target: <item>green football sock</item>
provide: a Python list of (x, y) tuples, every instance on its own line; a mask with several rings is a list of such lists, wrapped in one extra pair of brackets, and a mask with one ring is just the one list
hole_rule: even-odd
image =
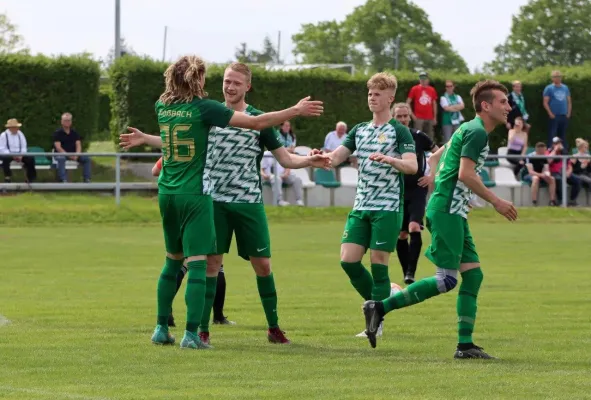
[(374, 282), (372, 277), (368, 270), (359, 262), (350, 263), (341, 261), (341, 266), (350, 279), (350, 281), (353, 286), (362, 297), (364, 299), (369, 301), (372, 297), (372, 290)]
[(433, 276), (418, 281), (410, 285), (401, 291), (396, 293), (385, 300), (383, 300), (384, 310), (387, 313), (393, 310), (413, 305), (440, 294), (437, 284), (437, 279)]
[(204, 307), (205, 300), (206, 282), (206, 260), (200, 260), (198, 261), (192, 261), (188, 263), (188, 277), (185, 296), (185, 300), (187, 308), (187, 315), (186, 330), (193, 334), (197, 334), (197, 329), (200, 322)]
[(388, 266), (380, 264), (375, 264), (371, 263), (371, 271), (373, 278), (373, 283), (371, 295), (371, 299), (379, 301), (385, 299), (389, 297), (391, 292), (391, 284), (390, 279), (388, 273)]
[(462, 282), (460, 286), (457, 301), (458, 329), (459, 343), (473, 343), (472, 335), (474, 327), (477, 309), (477, 297), (483, 278), (483, 274), (480, 267), (466, 271), (461, 274), (462, 278)]
[(164, 326), (168, 326), (168, 319), (176, 292), (176, 279), (178, 273), (183, 265), (183, 260), (175, 260), (168, 258), (166, 258), (165, 264), (160, 275), (157, 288), (157, 324)]
[(265, 277), (257, 276), (256, 278), (258, 290), (266, 317), (269, 328), (274, 328), (278, 327), (277, 302), (277, 296), (273, 273)]
[(200, 323), (199, 328), (199, 332), (209, 332), (209, 322), (216, 292), (217, 284), (217, 276), (213, 277), (206, 277), (206, 281), (205, 300), (203, 312)]

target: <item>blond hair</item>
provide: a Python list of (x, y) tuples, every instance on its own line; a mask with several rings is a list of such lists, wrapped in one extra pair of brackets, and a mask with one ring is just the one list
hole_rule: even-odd
[(381, 72), (373, 75), (367, 82), (367, 89), (375, 89), (382, 90), (391, 89), (396, 93), (397, 87), (397, 80), (395, 76), (391, 74), (385, 72)]
[(478, 113), (482, 111), (481, 103), (483, 102), (492, 103), (495, 97), (493, 91), (497, 90), (502, 92), (506, 95), (509, 93), (506, 87), (497, 81), (493, 80), (485, 80), (477, 83), (475, 85), (470, 92), (475, 110)]
[(575, 141), (577, 149), (579, 149), (582, 147), (590, 148), (589, 147), (589, 143), (585, 140), (581, 138), (577, 138)]
[(226, 69), (230, 69), (230, 70), (243, 74), (246, 78), (248, 83), (252, 82), (251, 81), (252, 76), (252, 72), (250, 68), (247, 64), (239, 62), (234, 62), (230, 64), (229, 64)]
[(391, 110), (393, 114), (397, 108), (406, 108), (409, 112), (409, 113), (411, 112), (411, 108), (408, 104), (404, 102), (400, 102), (393, 105)]
[(206, 72), (206, 67), (204, 62), (199, 56), (183, 56), (177, 61), (169, 66), (164, 73), (165, 81), (165, 90), (160, 97), (160, 101), (167, 105), (173, 103), (189, 103), (196, 97), (202, 98), (208, 96), (201, 85), (201, 80)]

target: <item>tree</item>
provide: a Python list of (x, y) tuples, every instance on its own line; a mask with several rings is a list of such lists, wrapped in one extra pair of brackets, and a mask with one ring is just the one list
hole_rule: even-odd
[[(278, 61), (278, 54), (276, 49), (270, 37), (268, 35), (264, 38), (262, 51), (258, 52), (253, 50), (248, 50), (246, 43), (242, 42), (235, 52), (235, 57), (237, 61), (245, 63), (260, 63), (264, 64), (276, 62)], [(280, 59), (278, 63), (281, 63)]]
[[(346, 16), (344, 22), (328, 21), (322, 22), (316, 25), (308, 24), (302, 26), (302, 31), (292, 37), (295, 43), (294, 55), (301, 56), (304, 61), (327, 62), (336, 63), (349, 62), (361, 67), (368, 66), (377, 71), (395, 67), (395, 58), (398, 53), (399, 68), (408, 70), (435, 69), (457, 72), (468, 72), (468, 68), (464, 60), (453, 49), (450, 43), (434, 32), (427, 15), (421, 8), (406, 0), (368, 0), (364, 5), (356, 7), (352, 13)], [(400, 34), (400, 47), (397, 46), (397, 38)]]
[(504, 43), (495, 48), (495, 60), (487, 64), (487, 69), (496, 73), (513, 72), (520, 69), (531, 70), (537, 67), (548, 65), (570, 66), (583, 64), (591, 53), (591, 0), (532, 0), (526, 5), (521, 7), (518, 15), (513, 16), (510, 35)]
[(27, 53), (28, 51), (25, 45), (23, 37), (17, 33), (17, 27), (11, 23), (8, 17), (4, 14), (0, 14), (0, 54), (7, 53)]
[[(121, 56), (132, 55), (137, 55), (133, 48), (127, 43), (124, 37), (120, 37), (120, 42)], [(105, 68), (108, 68), (114, 62), (115, 58), (115, 49), (113, 45), (109, 51), (107, 58), (103, 62)]]

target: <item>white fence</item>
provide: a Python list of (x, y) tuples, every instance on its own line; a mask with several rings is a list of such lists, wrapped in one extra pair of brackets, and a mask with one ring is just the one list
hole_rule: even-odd
[[(121, 190), (157, 190), (157, 182), (121, 182), (121, 160), (127, 158), (154, 158), (161, 157), (162, 153), (59, 153), (60, 156), (64, 156), (111, 157), (115, 157), (115, 182), (89, 183), (35, 183), (31, 184), (11, 183), (0, 184), (0, 190), (23, 191), (21, 190), (58, 191), (66, 190), (87, 191), (108, 191), (113, 190), (116, 204), (119, 205), (121, 201)], [(542, 155), (529, 156), (525, 157), (520, 155), (504, 155), (490, 154), (488, 159), (522, 159), (526, 158), (533, 159), (560, 159), (567, 160), (573, 157), (573, 155), (550, 156)], [(562, 193), (561, 206), (566, 207), (568, 203), (567, 198), (567, 179), (566, 175), (567, 167), (567, 163), (563, 161), (561, 173), (562, 178), (561, 183)], [(275, 179), (272, 187), (273, 197), (273, 204), (277, 205), (282, 188), (278, 179)], [(53, 152), (45, 153), (11, 153), (10, 156), (29, 156), (33, 157), (44, 156), (51, 158), (59, 154)], [(591, 159), (590, 155), (579, 157), (582, 159)], [(278, 162), (274, 160), (275, 170), (277, 170)], [(271, 157), (273, 156), (265, 153), (265, 157)]]

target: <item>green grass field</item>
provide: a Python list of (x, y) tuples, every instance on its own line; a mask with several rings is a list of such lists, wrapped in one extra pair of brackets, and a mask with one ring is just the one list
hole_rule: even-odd
[[(266, 342), (264, 317), (251, 267), (233, 252), (224, 260), (228, 286), (226, 312), (238, 325), (212, 328), (213, 351), (182, 351), (177, 347), (157, 347), (149, 343), (155, 320), (155, 288), (163, 260), (163, 247), (155, 199), (125, 197), (121, 208), (115, 209), (112, 198), (25, 195), (0, 199), (0, 364), (0, 399), (264, 399), (591, 399), (591, 283), (589, 246), (591, 214), (588, 210), (521, 209), (522, 220), (511, 224), (494, 215), (491, 210), (478, 210), (472, 216), (471, 225), (486, 276), (480, 296), (475, 342), (502, 359), (494, 362), (452, 360), (456, 339), (455, 292), (387, 315), (384, 336), (372, 350), (366, 339), (354, 338), (364, 327), (360, 301), (339, 265), (339, 241), (347, 209), (269, 209), (274, 266), (278, 292), (280, 324), (294, 344), (285, 347)], [(184, 296), (178, 296), (174, 303), (179, 326), (184, 322)], [(401, 283), (401, 275), (396, 256), (391, 255), (391, 280)], [(424, 257), (420, 259), (419, 276), (431, 275), (434, 267)], [(182, 326), (171, 330), (180, 339)], [(424, 234), (425, 247), (430, 235)]]

